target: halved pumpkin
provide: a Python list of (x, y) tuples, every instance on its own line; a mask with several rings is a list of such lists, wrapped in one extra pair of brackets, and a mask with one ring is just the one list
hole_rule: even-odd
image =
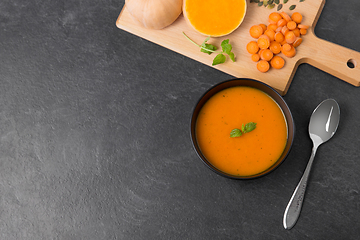
[(183, 13), (185, 18), (187, 22), (191, 26), (198, 32), (202, 34), (207, 36), (218, 37), (223, 36), (229, 34), (238, 28), (242, 22), (245, 16), (247, 6), (246, 4), (246, 0), (201, 0), (183, 0)]
[(133, 18), (139, 22), (143, 27), (151, 29), (161, 29), (166, 27), (173, 23), (177, 19), (181, 13), (183, 4), (182, 0), (125, 0), (125, 5), (127, 9)]

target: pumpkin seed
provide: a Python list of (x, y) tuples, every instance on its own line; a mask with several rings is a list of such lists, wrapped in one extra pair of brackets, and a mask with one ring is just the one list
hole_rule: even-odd
[[(268, 8), (271, 9), (275, 7), (277, 4), (277, 11), (281, 10), (283, 8), (283, 4), (289, 3), (287, 2), (290, 0), (283, 0), (283, 3), (280, 3), (281, 0), (250, 0), (250, 3), (257, 3), (259, 7), (263, 6)], [(289, 8), (289, 10), (294, 10), (296, 7), (296, 5), (291, 5)], [(303, 2), (306, 0), (299, 0), (299, 2)]]
[(289, 8), (289, 10), (294, 10), (296, 7), (296, 5), (291, 5)]
[(266, 7), (269, 9), (273, 9), (275, 6), (275, 4), (270, 4)]

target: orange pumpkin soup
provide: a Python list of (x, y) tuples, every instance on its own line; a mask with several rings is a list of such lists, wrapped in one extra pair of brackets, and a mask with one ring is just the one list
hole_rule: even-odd
[[(287, 124), (283, 112), (276, 102), (268, 95), (260, 90), (251, 87), (241, 86), (236, 86), (225, 89), (217, 93), (206, 102), (199, 113), (196, 124), (196, 137), (201, 151), (208, 161), (216, 168), (228, 174), (236, 176), (251, 176), (265, 171), (275, 164), (282, 154), (285, 148), (287, 139)], [(243, 134), (239, 137), (230, 137), (230, 132), (236, 128), (241, 129), (242, 125), (250, 122), (256, 122), (256, 127), (253, 131)]]

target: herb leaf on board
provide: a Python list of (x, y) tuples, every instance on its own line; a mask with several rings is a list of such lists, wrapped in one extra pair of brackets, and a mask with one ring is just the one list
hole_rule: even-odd
[(221, 44), (222, 51), (216, 51), (217, 47), (211, 44), (206, 43), (210, 39), (210, 35), (205, 39), (201, 45), (200, 45), (196, 43), (192, 40), (183, 32), (183, 34), (188, 40), (194, 44), (199, 47), (201, 52), (206, 53), (210, 55), (212, 53), (217, 53), (217, 55), (213, 60), (212, 66), (223, 63), (226, 61), (226, 57), (224, 54), (225, 52), (234, 63), (235, 61), (235, 55), (232, 51), (232, 46), (229, 42), (229, 39), (223, 40)]
[(221, 44), (222, 50), (224, 52), (228, 54), (229, 55), (232, 49), (231, 43), (230, 45), (229, 43), (229, 39), (225, 40), (223, 40)]
[(217, 47), (211, 44), (205, 43), (210, 39), (210, 35), (209, 37), (207, 37), (201, 45), (201, 52), (203, 52), (209, 54), (209, 55), (213, 52), (217, 50)]
[(221, 53), (219, 53), (213, 60), (212, 66), (223, 63), (226, 61), (226, 56)]

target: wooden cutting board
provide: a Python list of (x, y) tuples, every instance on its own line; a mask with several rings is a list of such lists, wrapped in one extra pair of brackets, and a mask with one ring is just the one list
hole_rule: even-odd
[[(292, 58), (284, 57), (286, 62), (284, 67), (281, 70), (271, 69), (266, 73), (259, 72), (256, 68), (256, 64), (251, 60), (250, 55), (246, 50), (247, 43), (253, 39), (249, 34), (249, 30), (252, 25), (263, 23), (268, 25), (268, 17), (271, 12), (277, 11), (276, 7), (272, 9), (257, 6), (257, 3), (251, 3), (247, 0), (247, 10), (245, 18), (243, 22), (238, 29), (229, 35), (218, 38), (211, 38), (208, 42), (220, 48), (221, 41), (225, 39), (229, 39), (236, 57), (236, 63), (228, 59), (225, 63), (213, 67), (236, 77), (246, 77), (258, 80), (270, 85), (277, 90), (280, 94), (285, 95), (288, 89), (299, 64), (303, 63), (307, 63), (339, 78), (355, 86), (360, 86), (360, 53), (352, 50), (316, 37), (314, 33), (314, 28), (326, 1), (324, 0), (309, 0), (302, 2), (298, 0), (289, 0), (280, 11), (284, 11), (290, 15), (295, 11), (300, 12), (303, 16), (302, 24), (311, 26), (308, 30), (307, 34), (303, 36), (303, 42), (297, 49), (297, 54)], [(195, 42), (200, 44), (204, 41), (205, 36), (198, 34), (186, 23), (183, 14), (171, 25), (161, 30), (154, 30), (143, 28), (132, 17), (124, 6), (116, 22), (117, 27), (143, 38), (191, 58), (210, 66), (215, 55), (210, 55), (200, 52), (199, 48), (184, 37), (183, 32)], [(296, 5), (295, 10), (290, 11), (289, 7), (294, 4)]]

